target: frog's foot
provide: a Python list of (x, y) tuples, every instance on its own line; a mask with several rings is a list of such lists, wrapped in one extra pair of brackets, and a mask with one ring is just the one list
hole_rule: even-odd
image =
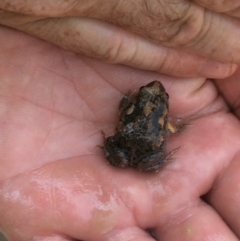
[[(106, 138), (106, 137), (104, 132), (102, 131), (101, 130), (101, 133), (102, 137), (104, 143)], [(104, 149), (104, 146), (100, 145), (95, 146), (98, 148)]]
[(101, 133), (103, 141), (105, 141), (106, 137), (105, 133), (102, 131), (101, 132)]
[(167, 123), (167, 127), (170, 134), (174, 134), (182, 132), (186, 127), (191, 125), (193, 124), (188, 124), (188, 123), (181, 121), (183, 122), (178, 123), (175, 125), (174, 125), (169, 122)]
[(172, 134), (177, 133), (179, 128), (177, 126), (173, 126), (170, 122), (167, 123), (168, 131)]
[(176, 148), (169, 153), (165, 156), (165, 160), (164, 163), (169, 162), (173, 160), (172, 156), (178, 151), (182, 148), (184, 147), (182, 146), (180, 146)]
[(106, 137), (105, 133), (101, 130), (101, 134), (103, 142), (103, 145), (98, 145), (95, 147), (100, 148), (103, 150), (104, 148), (104, 144), (107, 138)]

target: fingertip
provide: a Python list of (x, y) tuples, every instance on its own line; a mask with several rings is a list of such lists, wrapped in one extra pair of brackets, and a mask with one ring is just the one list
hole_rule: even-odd
[(142, 230), (141, 228), (135, 227), (127, 227), (127, 228), (115, 230), (111, 232), (105, 237), (105, 241), (118, 241), (122, 240), (129, 241), (127, 240), (136, 241), (155, 241), (155, 240), (151, 235), (151, 234), (146, 231)]
[(220, 79), (225, 78), (230, 76), (236, 71), (238, 66), (237, 64), (229, 63), (222, 63), (210, 60), (206, 60), (202, 65), (199, 70), (199, 75), (203, 77), (215, 79)]
[(176, 240), (182, 241), (189, 240), (193, 241), (206, 240), (210, 240), (214, 241), (221, 240), (235, 241), (238, 240), (236, 236), (228, 226), (222, 219), (214, 209), (210, 206), (203, 202), (199, 202), (199, 204), (195, 206), (188, 206), (175, 214), (165, 225), (157, 227), (155, 230), (155, 234), (158, 240), (169, 240), (167, 241)]

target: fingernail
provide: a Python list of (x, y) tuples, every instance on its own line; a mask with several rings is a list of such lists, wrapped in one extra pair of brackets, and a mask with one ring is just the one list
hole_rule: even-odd
[(229, 76), (233, 74), (236, 70), (237, 69), (237, 65), (236, 64), (228, 63), (223, 63), (217, 62), (210, 60), (206, 60), (200, 68), (199, 70), (199, 74), (203, 77), (210, 78), (224, 78)]

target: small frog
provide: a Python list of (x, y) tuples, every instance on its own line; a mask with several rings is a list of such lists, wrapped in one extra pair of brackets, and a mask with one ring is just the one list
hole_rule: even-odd
[(120, 103), (120, 119), (114, 136), (111, 136), (104, 139), (104, 148), (105, 155), (109, 163), (118, 167), (131, 167), (141, 171), (157, 171), (166, 161), (171, 154), (166, 155), (165, 151), (169, 133), (175, 133), (177, 129), (172, 126), (168, 121), (168, 99), (169, 97), (160, 81), (153, 81), (146, 85), (141, 87), (137, 93), (123, 98)]

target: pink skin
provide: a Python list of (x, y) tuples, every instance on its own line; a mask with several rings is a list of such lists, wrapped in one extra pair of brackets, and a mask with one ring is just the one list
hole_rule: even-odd
[(240, 35), (240, 15), (239, 0), (224, 1), (214, 0), (139, 0), (130, 1), (122, 0), (77, 0), (33, 0), (0, 0), (0, 24), (16, 29), (52, 43), (63, 48), (79, 54), (100, 59), (109, 63), (122, 64), (141, 69), (148, 70), (179, 77), (201, 77), (214, 79), (227, 77), (232, 74), (240, 63), (240, 47), (239, 43)]
[[(240, 208), (239, 163), (240, 138), (239, 109), (239, 72), (227, 80), (213, 82), (201, 78), (179, 79), (128, 67), (106, 64), (96, 60), (82, 57), (65, 51), (52, 45), (9, 29), (0, 28), (1, 51), (0, 60), (0, 151), (1, 155), (0, 184), (0, 229), (12, 241), (33, 240), (61, 240), (108, 241), (117, 240), (146, 241), (155, 240), (144, 230), (151, 229), (157, 240), (194, 240), (238, 240), (240, 233), (239, 212)], [(102, 141), (101, 130), (108, 135), (112, 134), (117, 122), (117, 107), (121, 98), (130, 90), (134, 90), (155, 79), (161, 80), (170, 96), (170, 115), (173, 119), (182, 118), (189, 124), (181, 133), (172, 135), (168, 143), (167, 152), (181, 146), (180, 150), (174, 154), (172, 161), (168, 163), (157, 173), (141, 173), (131, 169), (118, 169), (107, 164), (101, 149)], [(236, 114), (229, 112), (228, 106), (235, 110)]]

